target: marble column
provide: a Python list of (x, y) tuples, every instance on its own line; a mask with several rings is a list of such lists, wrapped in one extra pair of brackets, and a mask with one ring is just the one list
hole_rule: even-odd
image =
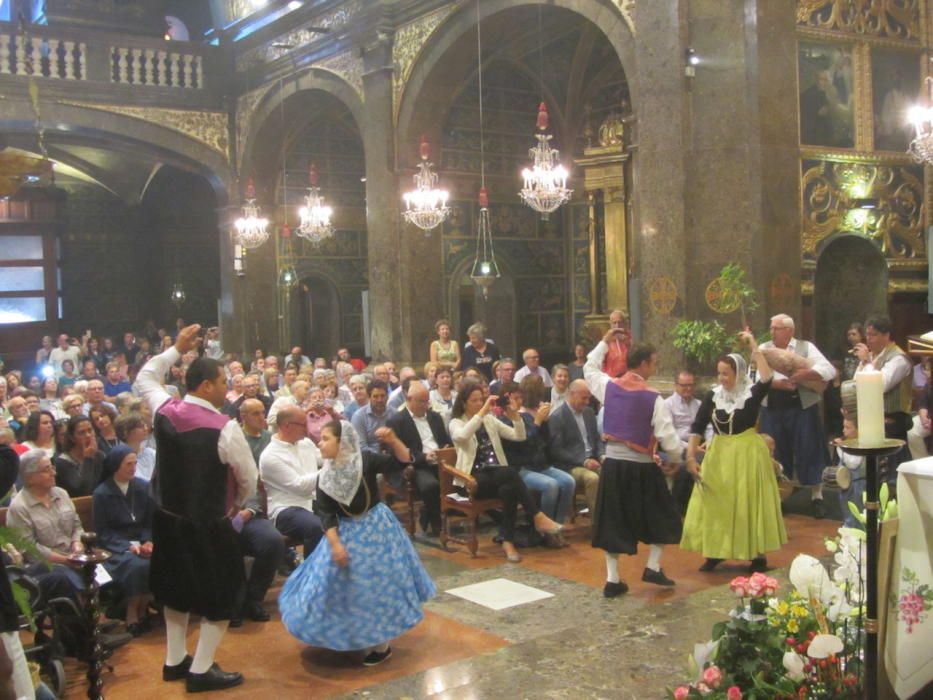
[(366, 168), (366, 220), (367, 228), (371, 349), (373, 359), (411, 358), (410, 336), (408, 329), (410, 314), (403, 311), (403, 290), (411, 271), (409, 265), (402, 266), (401, 261), (408, 259), (402, 248), (402, 233), (400, 229), (398, 189), (395, 172), (395, 152), (393, 132), (393, 72), (391, 50), (391, 38), (381, 31), (364, 45), (364, 66), (363, 85), (366, 108), (362, 131)]

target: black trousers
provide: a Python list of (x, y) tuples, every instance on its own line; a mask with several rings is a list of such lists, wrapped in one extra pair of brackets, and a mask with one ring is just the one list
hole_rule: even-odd
[(536, 502), (532, 497), (520, 475), (518, 470), (505, 466), (486, 467), (474, 468), (471, 475), (477, 481), (477, 488), (473, 498), (480, 500), (490, 498), (498, 498), (502, 500), (504, 505), (502, 520), (500, 524), (500, 533), (504, 541), (513, 543), (514, 539), (518, 504), (521, 504), (530, 519), (540, 511)]
[(280, 533), (288, 537), (303, 541), (304, 559), (309, 558), (323, 536), (323, 528), (320, 518), (312, 512), (299, 506), (291, 506), (280, 511), (275, 517), (275, 526)]
[(253, 516), (243, 527), (239, 535), (240, 542), (244, 555), (253, 557), (254, 561), (249, 578), (246, 582), (243, 598), (248, 602), (262, 603), (273, 581), (278, 567), (284, 558), (285, 547), (282, 535), (268, 519)]

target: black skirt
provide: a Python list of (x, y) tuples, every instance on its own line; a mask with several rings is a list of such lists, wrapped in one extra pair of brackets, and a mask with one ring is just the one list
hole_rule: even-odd
[(199, 523), (161, 510), (156, 511), (153, 520), (153, 551), (150, 570), (150, 588), (157, 601), (174, 610), (199, 614), (212, 621), (229, 620), (235, 611), (238, 593), (245, 580), (243, 556), (236, 532), (227, 518)]
[(636, 554), (638, 542), (649, 544), (675, 544), (681, 540), (682, 522), (672, 495), (660, 468), (654, 463), (644, 463), (607, 458), (601, 468), (593, 528), (592, 545), (611, 553)]

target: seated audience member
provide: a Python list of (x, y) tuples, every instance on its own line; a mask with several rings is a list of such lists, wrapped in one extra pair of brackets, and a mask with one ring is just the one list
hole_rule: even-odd
[(113, 403), (116, 408), (117, 414), (118, 417), (131, 411), (131, 406), (134, 402), (138, 401), (138, 397), (134, 396), (131, 392), (127, 391), (119, 394), (113, 398)]
[(485, 378), (487, 383), (493, 381), (492, 364), (501, 358), (500, 352), (493, 342), (486, 340), (486, 327), (480, 323), (475, 323), (468, 328), (467, 333), (470, 342), (466, 344), (461, 355), (461, 361), (460, 368), (465, 371), (469, 368), (475, 367)]
[(550, 401), (551, 411), (556, 410), (566, 400), (567, 392), (571, 379), (569, 369), (566, 365), (558, 364), (552, 368), (552, 374), (553, 386), (550, 393)]
[(25, 398), (21, 396), (15, 396), (7, 402), (7, 407), (9, 412), (8, 425), (14, 432), (18, 442), (24, 440), (25, 429), (30, 413)]
[(104, 392), (106, 396), (112, 398), (121, 393), (131, 391), (131, 384), (125, 378), (121, 377), (120, 366), (115, 362), (109, 362), (106, 367), (106, 379), (104, 383)]
[(130, 412), (117, 417), (115, 424), (118, 439), (136, 454), (135, 478), (148, 482), (152, 480), (156, 462), (156, 451), (149, 445), (151, 432), (149, 425), (142, 413)]
[(269, 409), (266, 421), (270, 430), (274, 429), (276, 417), (279, 410), (285, 406), (297, 406), (305, 411), (310, 391), (310, 385), (303, 379), (297, 379), (292, 383), (290, 393), (286, 396), (277, 397)]
[(280, 533), (304, 542), (304, 558), (309, 558), (323, 535), (320, 518), (312, 512), (320, 464), (320, 454), (316, 446), (307, 436), (307, 425), (304, 412), (296, 406), (286, 406), (277, 414), (277, 431), (260, 456), (259, 467), (261, 479), (266, 491), (269, 516)]
[[(452, 442), (448, 434), (442, 417), (430, 409), (429, 391), (419, 381), (411, 381), (407, 390), (406, 408), (389, 415), (385, 426), (391, 428), (410, 452), (414, 470), (414, 484), (423, 501), (420, 517), (420, 524), (423, 531), (434, 536), (439, 535), (441, 522), (437, 454), (438, 449), (451, 446)], [(399, 488), (403, 486), (400, 473), (387, 476), (393, 486)]]
[(390, 416), (405, 406), (406, 397), (406, 393), (411, 383), (418, 381), (417, 375), (411, 367), (403, 367), (400, 373), (401, 381), (400, 386), (390, 394), (387, 404), (387, 410)]
[(59, 382), (53, 377), (47, 377), (42, 380), (39, 393), (40, 397), (40, 409), (52, 413), (56, 420), (63, 416), (59, 394)]
[(337, 356), (340, 361), (350, 363), (356, 372), (361, 372), (365, 368), (366, 364), (362, 359), (352, 357), (350, 352), (347, 347), (338, 348)]
[(88, 381), (102, 378), (98, 370), (98, 366), (93, 359), (88, 359), (83, 362), (81, 375), (75, 381), (82, 379)]
[(437, 413), (442, 417), (445, 426), (449, 423), (453, 404), (456, 398), (457, 393), (453, 388), (453, 375), (452, 370), (448, 367), (440, 367), (435, 375), (436, 383), (436, 387), (430, 391), (429, 396), (431, 404), (431, 409)]
[(80, 394), (74, 393), (66, 396), (62, 399), (62, 412), (64, 418), (69, 418), (83, 414), (84, 399)]
[(40, 347), (37, 351), (35, 357), (35, 362), (37, 369), (48, 363), (50, 353), (54, 346), (51, 336), (46, 335), (42, 337)]
[(136, 476), (137, 454), (127, 445), (118, 445), (104, 458), (103, 481), (93, 492), (94, 526), (101, 546), (112, 554), (103, 565), (127, 598), (125, 619), (127, 631), (136, 637), (150, 630), (152, 626), (147, 614), (149, 603), (152, 599), (148, 583), (150, 558), (153, 550), (152, 537), (152, 522), (155, 506), (150, 494), (148, 482)]
[[(520, 407), (519, 415), (525, 425), (526, 440), (515, 441), (505, 438), (502, 442), (506, 457), (510, 465), (520, 470), (520, 474), (528, 489), (541, 494), (541, 511), (560, 525), (566, 521), (571, 512), (575, 490), (575, 481), (571, 475), (551, 465), (548, 454), (548, 419), (550, 412), (550, 404), (540, 401), (535, 408), (523, 407), (523, 394), (516, 382), (505, 382), (501, 388), (500, 402), (510, 401)], [(545, 535), (547, 546), (558, 547), (565, 546), (559, 535)], [(498, 418), (507, 425), (514, 426), (512, 419), (505, 414)], [(535, 403), (532, 398), (531, 405)]]
[(388, 390), (390, 386), (390, 373), (385, 363), (373, 365), (372, 368), (372, 374), (374, 379), (384, 382)]
[(40, 409), (40, 400), (38, 394), (29, 390), (20, 390), (19, 395), (24, 399), (27, 410), (31, 414), (38, 412)]
[(75, 367), (70, 360), (64, 360), (62, 366), (62, 375), (57, 380), (60, 388), (68, 387), (74, 384), (79, 378), (75, 371)]
[(311, 361), (309, 357), (303, 354), (302, 348), (299, 346), (294, 346), (291, 350), (290, 354), (286, 357), (286, 362), (293, 362), (300, 368), (306, 366), (311, 365)]
[(490, 393), (498, 396), (500, 391), (500, 387), (503, 382), (510, 382), (514, 381), (516, 369), (516, 364), (512, 358), (505, 357), (492, 364), (493, 373), (496, 378), (489, 386)]
[(349, 380), (355, 375), (356, 371), (350, 363), (342, 362), (338, 362), (335, 369), (337, 389), (338, 390), (337, 397), (345, 406), (353, 401), (353, 396), (349, 386)]
[(245, 374), (239, 373), (232, 376), (230, 382), (231, 388), (227, 393), (225, 399), (228, 404), (232, 404), (238, 400), (242, 396), (243, 390), (243, 382), (245, 378)]
[(343, 417), (344, 413), (344, 404), (339, 396), (339, 388), (335, 379), (329, 379), (323, 388), (325, 403), (326, 407), (330, 408), (336, 415)]
[[(103, 381), (99, 379), (87, 381), (84, 410), (85, 415), (90, 415), (91, 409), (101, 406), (106, 406), (116, 413), (116, 407), (110, 402), (106, 400)], [(77, 389), (78, 383), (75, 384)]]
[(98, 448), (106, 454), (114, 447), (120, 443), (115, 427), (116, 411), (102, 405), (99, 407), (93, 408), (89, 411), (88, 416), (91, 420), (96, 433)]
[(267, 366), (263, 373), (262, 388), (262, 393), (274, 401), (275, 396), (280, 387), (280, 376), (277, 368)]
[(432, 362), (428, 362), (424, 364), (423, 372), (424, 378), (421, 380), (426, 389), (431, 390), (436, 387), (436, 374), (439, 367), (438, 363)]
[(51, 412), (41, 410), (29, 415), (25, 426), (23, 444), (30, 449), (38, 449), (43, 451), (50, 460), (55, 456), (55, 419)]
[(225, 406), (223, 412), (231, 418), (236, 419), (239, 414), (239, 408), (243, 401), (247, 399), (258, 399), (263, 405), (266, 412), (271, 408), (272, 400), (260, 393), (260, 374), (251, 372), (243, 379), (241, 396), (231, 403), (228, 402)]
[(98, 449), (96, 436), (90, 419), (83, 415), (70, 418), (67, 427), (64, 452), (59, 454), (55, 459), (56, 484), (67, 492), (70, 497), (90, 496), (102, 479), (104, 454)]
[[(670, 415), (675, 429), (681, 442), (682, 450), (686, 451), (691, 432), (691, 427), (702, 403), (694, 397), (695, 385), (695, 377), (690, 371), (681, 371), (676, 376), (674, 393), (663, 402)], [(669, 487), (682, 514), (686, 512), (693, 486), (693, 480), (685, 469), (678, 469), (674, 474), (666, 476)], [(708, 442), (712, 436), (712, 428), (708, 427), (703, 441)], [(698, 461), (702, 461), (702, 454), (698, 456)]]
[(26, 571), (37, 579), (46, 600), (58, 597), (66, 597), (78, 602), (78, 593), (85, 589), (80, 568), (71, 564), (68, 557), (83, 551), (81, 536), (83, 532), (79, 517), (71, 500), (64, 490), (56, 486), (56, 472), (49, 458), (41, 450), (31, 450), (20, 457), (20, 474), (24, 487), (13, 499), (7, 515), (7, 525), (19, 534), (27, 544), (34, 546), (41, 558), (26, 552), (27, 566)]
[(57, 341), (58, 345), (50, 351), (48, 363), (53, 369), (56, 376), (61, 376), (62, 372), (62, 362), (66, 359), (71, 360), (73, 367), (77, 366), (80, 361), (81, 353), (79, 345), (71, 344), (67, 334), (59, 334)]
[(586, 363), (588, 351), (586, 346), (582, 343), (578, 343), (574, 345), (573, 353), (574, 358), (568, 366), (571, 381), (584, 378), (583, 373), (583, 368)]
[(596, 416), (589, 404), (591, 396), (590, 392), (584, 380), (575, 380), (569, 385), (567, 401), (548, 417), (550, 458), (557, 467), (567, 472), (574, 478), (576, 485), (584, 490), (591, 518), (595, 512), (600, 470), (604, 449), (597, 426)]
[(519, 383), (527, 376), (537, 376), (541, 378), (545, 387), (550, 388), (553, 386), (553, 381), (547, 369), (540, 366), (540, 356), (537, 350), (533, 348), (529, 348), (523, 352), (522, 358), (525, 365), (515, 373), (514, 380)]
[(289, 363), (283, 372), (281, 385), (273, 395), (275, 399), (287, 397), (291, 397), (291, 393), (292, 386), (298, 377), (298, 369), (291, 363)]
[(355, 375), (348, 380), (348, 387), (352, 396), (352, 400), (344, 405), (344, 416), (346, 420), (351, 421), (354, 413), (359, 409), (367, 405), (368, 401), (367, 386), (367, 378), (363, 375)]
[(368, 404), (355, 412), (351, 422), (360, 439), (360, 447), (363, 452), (369, 451), (377, 453), (381, 453), (381, 444), (376, 435), (376, 431), (386, 425), (387, 413), (388, 388), (385, 382), (377, 378), (370, 382), (367, 390), (369, 399)]
[[(257, 466), (262, 452), (266, 448), (271, 440), (272, 434), (266, 427), (265, 413), (261, 402), (256, 399), (248, 399), (240, 405), (240, 424)], [(296, 404), (284, 404), (282, 408), (288, 405), (294, 406)]]
[(542, 534), (559, 534), (562, 528), (540, 511), (516, 469), (510, 469), (501, 442), (502, 438), (522, 441), (525, 437), (524, 422), (518, 413), (516, 401), (511, 400), (505, 414), (514, 422), (511, 427), (496, 419), (491, 410), (498, 399), (491, 396), (485, 400), (482, 386), (475, 384), (464, 384), (461, 388), (454, 406), (450, 429), (451, 437), (457, 449), (457, 470), (464, 476), (454, 481), (456, 486), (478, 499), (498, 498), (503, 500), (503, 511), (500, 531), (504, 553), (510, 562), (517, 562), (521, 560), (514, 543), (517, 508), (521, 504), (527, 516)]
[(306, 422), (307, 422), (307, 437), (316, 445), (320, 441), (321, 431), (324, 425), (334, 420), (340, 420), (340, 416), (333, 407), (327, 405), (324, 389), (313, 387), (308, 394), (308, 402)]

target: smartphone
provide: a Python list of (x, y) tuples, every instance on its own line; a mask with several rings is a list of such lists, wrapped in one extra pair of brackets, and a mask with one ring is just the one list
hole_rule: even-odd
[(501, 408), (505, 409), (509, 407), (510, 403), (510, 396), (507, 394), (503, 394), (498, 397), (497, 401), (497, 405)]

